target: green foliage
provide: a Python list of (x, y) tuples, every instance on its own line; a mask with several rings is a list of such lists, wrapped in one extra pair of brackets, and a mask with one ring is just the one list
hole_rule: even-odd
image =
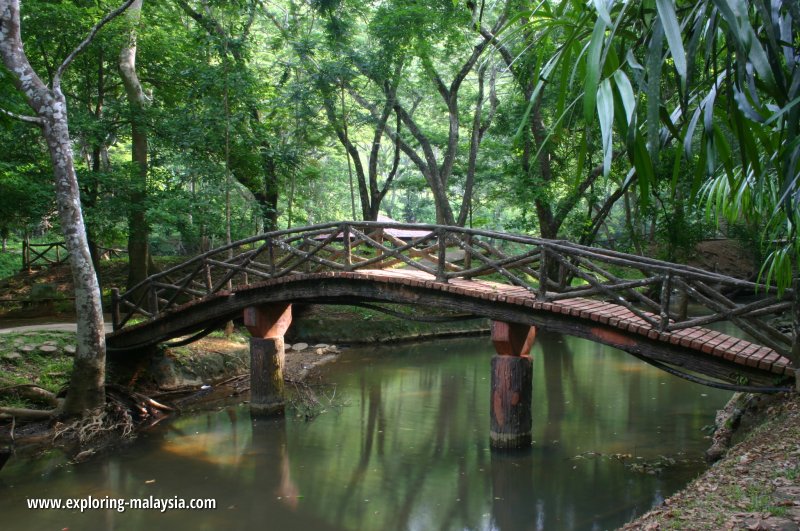
[[(444, 171), (443, 154), (453, 150), (452, 169), (444, 181), (446, 205), (456, 212), (474, 172), (467, 223), (473, 226), (544, 233), (590, 243), (597, 240), (622, 250), (657, 251), (669, 259), (686, 258), (697, 240), (719, 230), (751, 239), (764, 259), (763, 278), (784, 288), (791, 282), (800, 249), (797, 236), (800, 87), (797, 83), (798, 14), (790, 1), (676, 0), (484, 4), (398, 0), (372, 4), (348, 0), (282, 1), (265, 5), (244, 1), (186, 2), (201, 17), (191, 16), (177, 3), (145, 4), (138, 32), (137, 69), (150, 105), (132, 113), (120, 84), (117, 61), (130, 27), (124, 17), (111, 24), (75, 62), (64, 78), (86, 222), (92, 239), (104, 245), (125, 246), (132, 188), (131, 123), (147, 129), (150, 160), (146, 206), (155, 253), (190, 253), (224, 242), (226, 236), (225, 195), (230, 194), (232, 239), (273, 228), (352, 217), (350, 200), (361, 201), (357, 182), (350, 186), (354, 154), (345, 152), (339, 135), (344, 126), (367, 174), (372, 144), (379, 144), (373, 167), (378, 190), (386, 183), (394, 161), (395, 138), (404, 139), (395, 176), (382, 202), (382, 212), (402, 221), (436, 221), (438, 207), (423, 165)], [(55, 223), (50, 164), (36, 129), (0, 114), (0, 140), (7, 148), (0, 155), (0, 232), (13, 235)], [(27, 50), (36, 69), (48, 73), (112, 4), (31, 0), (23, 9)], [(0, 109), (25, 113), (24, 100), (0, 68)], [(484, 99), (476, 120), (487, 125), (474, 161), (467, 158), (478, 100), (478, 72), (484, 73)], [(449, 104), (443, 94), (480, 43), (486, 45)], [(384, 104), (396, 89), (382, 137), (375, 134)], [(409, 110), (417, 131), (397, 119), (398, 107)], [(458, 136), (451, 136), (452, 117), (458, 118)], [(500, 22), (493, 39), (485, 32)]]

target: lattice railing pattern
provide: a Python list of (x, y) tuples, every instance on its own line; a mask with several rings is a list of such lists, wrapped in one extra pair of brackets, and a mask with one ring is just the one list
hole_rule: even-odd
[[(422, 271), (445, 283), (452, 279), (483, 279), (525, 287), (538, 299), (548, 301), (579, 297), (600, 299), (624, 306), (661, 333), (728, 320), (759, 343), (791, 358), (794, 341), (792, 330), (780, 329), (769, 322), (775, 318), (793, 314), (794, 290), (786, 290), (779, 296), (773, 288), (684, 265), (556, 240), (548, 240), (519, 235), (449, 226), (368, 222), (340, 222), (304, 227), (259, 235), (205, 253), (147, 279), (124, 294), (112, 293), (114, 330), (127, 326), (133, 317), (151, 319), (187, 303), (220, 292), (279, 277), (328, 271), (399, 268)], [(746, 298), (733, 298), (729, 293), (748, 293)]]

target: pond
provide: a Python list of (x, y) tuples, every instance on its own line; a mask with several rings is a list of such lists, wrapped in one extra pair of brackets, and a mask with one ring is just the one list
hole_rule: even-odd
[[(533, 445), (529, 451), (498, 453), (489, 450), (489, 363), (494, 350), (487, 338), (464, 338), (405, 345), (346, 350), (337, 362), (325, 368), (327, 386), (319, 388), (316, 395), (327, 411), (310, 420), (290, 414), (286, 420), (251, 420), (247, 406), (238, 404), (166, 420), (121, 449), (74, 466), (64, 466), (56, 456), (35, 461), (12, 460), (0, 474), (0, 515), (14, 529), (130, 530), (137, 529), (203, 530), (222, 529), (340, 529), (351, 530), (428, 529), (570, 530), (614, 529), (666, 498), (704, 470), (702, 454), (708, 444), (703, 427), (713, 423), (715, 410), (722, 407), (731, 394), (699, 386), (659, 371), (615, 349), (579, 339), (540, 333), (534, 348)], [(179, 501), (194, 499), (214, 499), (215, 510), (28, 510), (26, 501), (33, 498), (85, 499), (101, 500), (131, 499)]]

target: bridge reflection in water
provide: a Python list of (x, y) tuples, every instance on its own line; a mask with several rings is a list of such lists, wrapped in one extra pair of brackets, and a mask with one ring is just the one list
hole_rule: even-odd
[[(0, 510), (23, 530), (48, 528), (95, 529), (169, 528), (175, 531), (203, 529), (355, 529), (359, 530), (432, 529), (613, 529), (681, 487), (700, 471), (704, 443), (701, 427), (712, 420), (714, 410), (727, 400), (727, 392), (703, 388), (671, 377), (610, 348), (583, 340), (540, 333), (534, 350), (533, 445), (529, 450), (510, 454), (489, 451), (485, 429), (488, 422), (489, 376), (486, 371), (493, 349), (486, 339), (464, 339), (346, 352), (329, 369), (328, 381), (337, 383), (337, 402), (310, 423), (296, 418), (251, 421), (247, 408), (235, 406), (165, 421), (130, 447), (69, 469), (57, 468), (41, 475), (10, 464), (0, 481), (14, 483), (14, 489), (1, 487)], [(219, 505), (216, 511), (158, 513), (145, 511), (79, 513), (24, 510), (24, 496), (62, 496), (68, 496), (181, 497), (214, 497)], [(635, 471), (630, 463), (653, 463), (662, 454), (678, 461), (655, 476)]]

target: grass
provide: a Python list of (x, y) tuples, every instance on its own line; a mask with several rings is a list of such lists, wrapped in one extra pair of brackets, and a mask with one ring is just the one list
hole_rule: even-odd
[[(72, 358), (64, 353), (63, 348), (75, 344), (75, 334), (68, 332), (52, 332), (32, 333), (12, 333), (0, 335), (0, 388), (24, 384), (34, 384), (54, 393), (59, 392), (68, 382), (71, 373), (73, 362)], [(32, 403), (10, 393), (0, 395), (0, 406), (11, 407), (33, 407)], [(47, 342), (59, 348), (58, 352), (46, 353), (38, 351), (26, 352), (21, 349), (25, 345), (38, 346)], [(23, 357), (14, 360), (4, 359), (3, 355), (18, 352)]]
[(21, 268), (22, 262), (21, 254), (19, 254), (19, 251), (15, 252), (9, 250), (4, 253), (0, 252), (0, 279), (9, 277), (19, 272)]

